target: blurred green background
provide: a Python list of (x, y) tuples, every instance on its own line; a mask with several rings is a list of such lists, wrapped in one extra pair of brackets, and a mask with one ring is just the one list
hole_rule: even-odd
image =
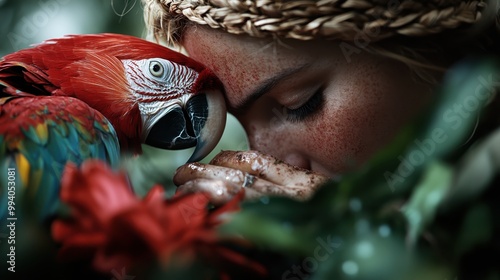
[[(69, 34), (80, 34), (109, 32), (133, 35), (144, 38), (146, 34), (144, 24), (142, 7), (139, 0), (44, 0), (0, 0), (0, 32), (2, 40), (0, 42), (0, 57), (50, 38), (60, 37)], [(153, 183), (160, 183), (166, 188), (169, 195), (173, 194), (174, 188), (172, 181), (172, 177), (177, 167), (185, 163), (194, 149), (175, 151), (166, 151), (144, 146), (144, 154), (138, 157), (124, 161), (124, 166), (128, 169), (130, 178), (137, 192), (142, 195), (150, 188)], [(218, 145), (211, 154), (202, 161), (207, 162), (216, 154), (222, 150), (243, 150), (248, 148), (244, 130), (232, 116), (228, 115), (225, 133)]]

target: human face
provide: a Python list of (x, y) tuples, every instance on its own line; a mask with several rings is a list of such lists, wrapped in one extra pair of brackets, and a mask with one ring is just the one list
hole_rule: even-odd
[(428, 99), (430, 91), (428, 87), (415, 81), (409, 69), (401, 63), (364, 52), (354, 53), (348, 57), (343, 54), (338, 42), (328, 41), (298, 41), (292, 40), (276, 41), (229, 34), (200, 26), (187, 27), (182, 42), (189, 56), (203, 63), (219, 77), (224, 85), (229, 111), (240, 121), (247, 133), (251, 148), (277, 157), (290, 164), (322, 173), (328, 176), (339, 175), (364, 163), (376, 151), (390, 142), (400, 128), (418, 112)]

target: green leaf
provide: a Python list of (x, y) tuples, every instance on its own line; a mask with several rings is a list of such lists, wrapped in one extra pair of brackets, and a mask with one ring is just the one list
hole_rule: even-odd
[(441, 209), (447, 211), (467, 201), (469, 201), (479, 196), (489, 186), (491, 182), (500, 171), (500, 129), (492, 133), (485, 139), (472, 148), (460, 159), (459, 168), (454, 179), (454, 184), (447, 193)]
[(432, 113), (427, 127), (422, 134), (420, 138), (415, 140), (414, 144), (411, 151), (417, 150), (423, 153), (426, 159), (430, 160), (448, 155), (452, 151), (466, 142), (471, 134), (479, 114), (481, 110), (486, 104), (494, 96), (495, 88), (499, 86), (497, 79), (500, 72), (497, 62), (492, 59), (486, 59), (474, 60), (470, 59), (460, 63), (447, 72), (442, 89), (438, 93), (440, 100), (436, 105)]
[(452, 168), (442, 163), (436, 161), (430, 164), (426, 170), (423, 179), (415, 188), (408, 202), (402, 209), (403, 212), (407, 219), (409, 228), (408, 231), (407, 241), (412, 245), (413, 245), (422, 231), (434, 218), (437, 209), (452, 182), (453, 172)]
[(243, 211), (234, 215), (229, 223), (222, 225), (219, 230), (224, 235), (241, 235), (255, 244), (268, 249), (297, 254), (307, 254), (314, 240), (304, 228), (285, 221), (280, 221), (273, 218), (268, 218), (261, 214), (265, 211), (249, 212)]
[[(371, 161), (371, 165), (378, 164), (382, 166), (385, 158), (388, 163), (392, 154), (392, 160), (398, 159), (399, 165), (392, 168), (385, 163), (386, 170), (380, 172), (378, 176), (384, 176), (391, 190), (401, 195), (415, 184), (422, 172), (430, 162), (447, 157), (467, 142), (472, 134), (481, 110), (494, 95), (494, 90), (499, 84), (495, 78), (500, 74), (498, 65), (493, 59), (484, 59), (480, 60), (467, 60), (458, 64), (447, 73), (443, 86), (436, 93), (436, 101), (423, 116), (424, 120), (418, 120), (406, 129), (413, 128), (413, 133), (406, 132), (410, 139), (399, 136), (405, 141), (400, 141), (398, 146), (407, 145), (405, 151), (393, 148), (392, 152), (388, 149), (379, 154), (380, 161)], [(374, 167), (373, 170), (380, 170), (380, 167)], [(420, 132), (414, 133), (418, 126)], [(398, 145), (396, 141), (390, 146)], [(378, 177), (370, 176), (371, 180)]]

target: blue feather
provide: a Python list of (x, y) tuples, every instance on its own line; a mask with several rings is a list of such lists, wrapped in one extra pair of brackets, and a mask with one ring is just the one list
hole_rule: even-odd
[[(15, 168), (18, 174), (17, 182), (18, 197), (22, 197), (23, 209), (43, 221), (55, 215), (60, 207), (59, 193), (60, 189), (60, 181), (64, 168), (69, 161), (78, 165), (91, 158), (107, 161), (112, 167), (117, 167), (119, 163), (120, 152), (117, 135), (110, 122), (103, 118), (103, 123), (89, 119), (84, 116), (79, 119), (70, 117), (62, 118), (51, 116), (49, 108), (44, 107), (42, 113), (47, 116), (35, 125), (25, 126), (21, 131), (24, 138), (20, 141), (15, 141), (5, 135), (0, 135), (0, 165), (4, 171), (9, 166)], [(5, 172), (0, 172), (0, 220), (5, 220), (7, 213), (7, 188), (5, 184), (7, 178), (3, 178)], [(80, 121), (91, 121), (92, 126), (85, 126)], [(57, 112), (57, 114), (63, 113), (69, 115), (69, 112)], [(20, 180), (24, 176), (26, 181)], [(89, 131), (86, 127), (91, 127)]]

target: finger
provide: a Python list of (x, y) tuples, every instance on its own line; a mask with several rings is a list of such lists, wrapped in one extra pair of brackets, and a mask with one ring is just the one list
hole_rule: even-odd
[(193, 188), (196, 187), (198, 191), (210, 188), (214, 191), (216, 190), (215, 185), (211, 186), (207, 185), (194, 186), (196, 183), (190, 183), (188, 182), (204, 179), (215, 181), (221, 181), (229, 185), (237, 186), (240, 188), (246, 186), (245, 198), (250, 199), (260, 197), (265, 195), (276, 196), (285, 196), (301, 200), (304, 200), (310, 197), (314, 189), (309, 186), (302, 186), (298, 187), (294, 186), (283, 186), (258, 177), (253, 177), (251, 184), (246, 183), (247, 173), (240, 170), (218, 166), (199, 163), (190, 163), (179, 168), (174, 176), (174, 183), (179, 186), (188, 184), (189, 188)]
[[(206, 193), (209, 197), (210, 201), (215, 205), (221, 205), (229, 201), (238, 194), (242, 187), (235, 184), (220, 180), (202, 179), (197, 179), (190, 181), (185, 184), (178, 187), (176, 193), (188, 193), (201, 192)], [(254, 189), (245, 188), (244, 197), (245, 200), (252, 200), (260, 198), (265, 195)]]
[(318, 186), (328, 181), (328, 177), (312, 171), (303, 169), (286, 163), (272, 156), (255, 151), (223, 151), (215, 156), (210, 162), (210, 164), (232, 168), (241, 170), (275, 183), (285, 185), (287, 186), (308, 187)]
[(187, 193), (202, 192), (207, 194), (211, 203), (217, 206), (224, 204), (231, 200), (242, 188), (235, 184), (219, 180), (201, 179), (196, 179), (185, 183), (177, 188), (176, 193)]
[(245, 174), (243, 171), (225, 167), (206, 164), (195, 162), (193, 163), (185, 164), (177, 169), (173, 179), (174, 184), (178, 186), (197, 178), (201, 178), (217, 180), (222, 180), (234, 183), (241, 186), (244, 182)]

